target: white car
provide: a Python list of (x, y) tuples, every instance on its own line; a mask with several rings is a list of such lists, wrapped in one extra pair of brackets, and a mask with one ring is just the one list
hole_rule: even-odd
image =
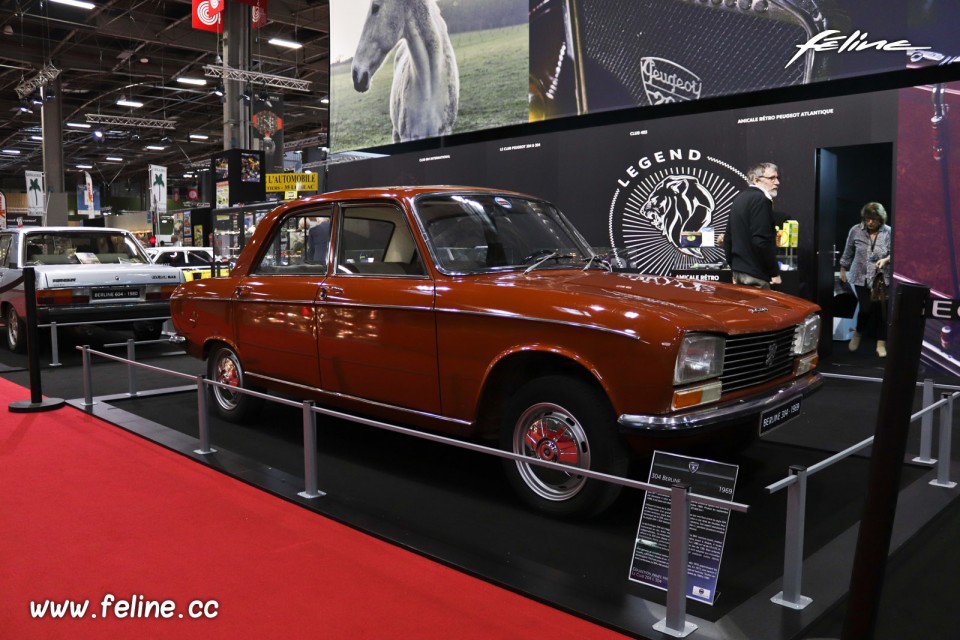
[(7, 346), (15, 352), (23, 352), (26, 347), (24, 326), (26, 310), (22, 277), (24, 267), (33, 267), (36, 275), (37, 325), (84, 323), (131, 327), (138, 341), (160, 338), (164, 318), (169, 316), (169, 299), (174, 289), (186, 279), (179, 268), (153, 265), (141, 246), (130, 232), (119, 229), (80, 227), (24, 227), (0, 230), (0, 317), (4, 321)]
[(218, 262), (214, 257), (211, 247), (176, 246), (148, 247), (146, 252), (154, 264), (161, 264), (177, 267), (183, 270), (187, 281), (221, 275), (227, 275), (229, 271), (229, 265), (226, 261)]

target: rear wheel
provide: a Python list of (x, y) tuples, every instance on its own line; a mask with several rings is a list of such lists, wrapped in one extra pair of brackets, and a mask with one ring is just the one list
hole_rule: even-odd
[(528, 382), (510, 400), (501, 437), (501, 448), (531, 458), (568, 465), (570, 470), (557, 470), (505, 459), (504, 467), (511, 485), (524, 501), (542, 512), (561, 517), (590, 517), (598, 514), (611, 505), (620, 493), (621, 486), (577, 475), (574, 469), (579, 468), (620, 476), (626, 475), (629, 464), (629, 455), (617, 432), (615, 415), (606, 397), (595, 386), (568, 376), (548, 376)]
[(18, 314), (16, 310), (11, 304), (6, 307), (5, 319), (7, 347), (13, 352), (18, 353), (24, 353), (27, 349), (25, 326)]
[(228, 386), (228, 388), (210, 384), (210, 393), (216, 413), (223, 418), (232, 422), (246, 422), (256, 417), (263, 404), (263, 400), (240, 392), (233, 389), (249, 389), (242, 364), (239, 357), (231, 347), (222, 344), (212, 352), (207, 362), (208, 379)]

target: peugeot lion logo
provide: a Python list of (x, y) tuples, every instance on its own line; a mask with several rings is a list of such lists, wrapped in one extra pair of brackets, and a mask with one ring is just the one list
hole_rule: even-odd
[(740, 190), (746, 178), (728, 162), (711, 156), (698, 149), (670, 148), (649, 152), (628, 165), (616, 183), (609, 211), (610, 246), (624, 249), (624, 257), (642, 273), (665, 275), (673, 269), (691, 268), (699, 264), (721, 263), (725, 258), (719, 237), (726, 229), (733, 198)]
[(685, 233), (698, 232), (710, 225), (715, 204), (713, 197), (695, 176), (675, 174), (664, 179), (655, 187), (640, 211), (640, 215), (649, 220), (654, 227), (661, 231), (671, 244), (681, 252), (702, 259), (703, 256), (699, 248), (692, 247), (686, 248), (681, 246), (681, 238)]
[(698, 472), (699, 468), (699, 462), (694, 461), (690, 461), (689, 463), (688, 461), (688, 469), (692, 475)]
[(774, 344), (769, 345), (767, 353), (765, 360), (765, 366), (769, 368), (773, 365), (776, 356), (777, 350), (777, 346), (774, 342)]

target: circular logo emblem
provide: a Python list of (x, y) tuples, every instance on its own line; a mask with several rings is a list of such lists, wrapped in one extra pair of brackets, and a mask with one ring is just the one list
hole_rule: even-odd
[(204, 24), (208, 26), (216, 25), (220, 19), (219, 14), (222, 9), (221, 4), (222, 0), (204, 0), (197, 5), (197, 18)]
[(676, 150), (655, 153), (641, 159), (627, 170), (626, 175), (617, 181), (618, 186), (613, 195), (610, 207), (609, 229), (611, 245), (617, 253), (643, 272), (664, 275), (675, 269), (685, 269), (697, 264), (719, 263), (725, 259), (720, 239), (726, 228), (732, 200), (745, 184), (745, 176), (726, 162), (707, 156), (696, 150)]

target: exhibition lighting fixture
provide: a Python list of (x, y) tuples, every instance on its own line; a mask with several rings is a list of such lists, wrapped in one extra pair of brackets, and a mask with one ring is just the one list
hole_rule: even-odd
[(120, 106), (125, 106), (134, 108), (138, 108), (143, 106), (142, 102), (132, 100), (128, 100), (122, 97), (116, 101), (116, 104)]
[(208, 140), (210, 137), (204, 134), (199, 134), (193, 133), (188, 136), (192, 140)]
[[(85, 116), (87, 123), (86, 128), (92, 124), (100, 124), (116, 126), (126, 126), (140, 128), (174, 129), (177, 121), (171, 120), (148, 119), (126, 116), (119, 116), (87, 113)], [(74, 126), (69, 123), (68, 126)]]
[(60, 70), (51, 64), (47, 64), (40, 70), (36, 76), (23, 82), (16, 87), (16, 91), (21, 99), (25, 98), (33, 93), (39, 88), (44, 86), (49, 82), (53, 80), (60, 74)]
[(20, 155), (20, 151), (15, 149), (4, 149), (3, 148), (2, 153), (10, 155)]
[(124, 160), (120, 157), (110, 156), (106, 156), (105, 160), (113, 162), (121, 162)]
[(92, 169), (94, 165), (82, 164), (78, 164), (77, 163), (76, 168), (81, 169)]
[(150, 150), (161, 151), (165, 150), (166, 146), (152, 145), (148, 145), (144, 148)]
[(294, 49), (298, 49), (302, 48), (302, 44), (297, 42), (279, 38), (271, 38), (268, 40), (269, 44), (270, 44), (287, 48)]
[(205, 86), (207, 83), (206, 79), (202, 78), (195, 78), (182, 76), (177, 78), (177, 82), (181, 84), (199, 86)]
[(31, 140), (38, 141), (42, 141), (42, 136), (36, 135), (31, 135), (30, 138)]
[(67, 122), (66, 127), (87, 129), (91, 128), (91, 124), (84, 123)]
[(79, 0), (49, 0), (56, 4), (60, 4), (83, 9), (89, 10), (94, 9), (96, 5), (90, 2)]
[(260, 84), (267, 87), (305, 91), (310, 91), (311, 81), (301, 80), (257, 72), (216, 65), (204, 65), (205, 76)]

